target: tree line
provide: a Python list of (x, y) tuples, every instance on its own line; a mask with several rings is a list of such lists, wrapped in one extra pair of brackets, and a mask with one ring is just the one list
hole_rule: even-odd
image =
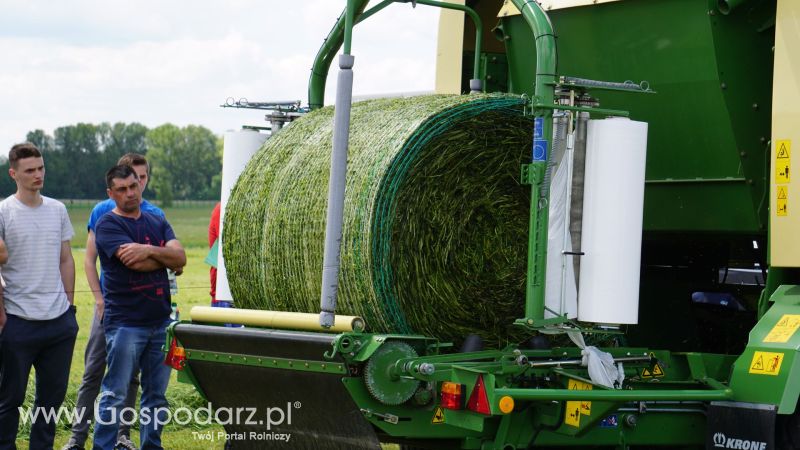
[[(46, 176), (43, 194), (53, 198), (66, 199), (101, 199), (107, 197), (104, 178), (105, 173), (125, 153), (133, 152), (146, 155), (151, 168), (151, 180), (144, 195), (147, 199), (156, 199), (167, 207), (174, 200), (219, 200), (221, 185), (221, 171), (222, 139), (203, 126), (190, 125), (182, 128), (171, 124), (165, 124), (151, 130), (139, 123), (103, 123), (99, 124), (79, 123), (57, 128), (52, 136), (40, 129), (28, 132), (25, 140), (34, 144), (42, 151), (45, 162)], [(0, 174), (0, 195), (5, 196), (15, 192), (16, 186), (9, 176)], [(3, 174), (7, 174), (9, 166), (6, 158), (0, 167)]]

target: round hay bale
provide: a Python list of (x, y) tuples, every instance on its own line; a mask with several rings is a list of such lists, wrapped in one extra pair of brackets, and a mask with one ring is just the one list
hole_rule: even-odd
[[(523, 316), (529, 216), (530, 188), (519, 184), (520, 165), (529, 161), (532, 138), (532, 118), (523, 115), (524, 101), (521, 97), (480, 95), (378, 99), (353, 104), (350, 137), (337, 313), (364, 316), (370, 332), (418, 333), (458, 343), (468, 333), (477, 333), (493, 344), (508, 338), (513, 320)], [(229, 281), (237, 307), (318, 313), (319, 305), (329, 171), (333, 125), (333, 108), (327, 107), (302, 117), (268, 140), (250, 162), (234, 187), (226, 211), (223, 242)]]

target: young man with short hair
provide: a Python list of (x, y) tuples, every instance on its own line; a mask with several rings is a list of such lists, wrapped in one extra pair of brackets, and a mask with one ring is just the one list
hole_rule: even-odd
[(94, 450), (106, 450), (112, 448), (116, 442), (121, 410), (131, 378), (138, 367), (141, 371), (142, 394), (140, 418), (149, 417), (140, 423), (141, 449), (161, 449), (161, 435), (168, 406), (165, 395), (171, 368), (164, 364), (164, 354), (160, 350), (166, 339), (166, 327), (170, 323), (171, 301), (167, 268), (180, 273), (186, 262), (186, 256), (170, 225), (164, 218), (141, 210), (141, 189), (137, 175), (130, 166), (120, 165), (112, 168), (106, 174), (108, 196), (115, 201), (115, 209), (101, 217), (96, 226), (95, 242), (104, 275), (104, 311), (103, 324), (107, 345), (107, 370), (102, 382), (98, 417), (94, 435)]
[[(88, 436), (90, 422), (93, 418), (94, 404), (100, 389), (100, 384), (106, 368), (106, 340), (102, 325), (104, 305), (102, 281), (103, 277), (102, 270), (98, 277), (97, 262), (98, 257), (95, 242), (95, 228), (100, 218), (115, 208), (114, 200), (109, 198), (96, 204), (91, 213), (87, 226), (88, 232), (84, 262), (84, 267), (87, 280), (95, 299), (95, 312), (84, 356), (84, 375), (76, 398), (76, 410), (80, 413), (75, 417), (70, 438), (62, 450), (83, 450)], [(149, 164), (144, 156), (134, 153), (124, 154), (116, 164), (131, 166), (138, 176), (141, 192), (145, 190), (149, 177)], [(127, 421), (122, 421), (114, 450), (132, 450), (136, 448), (130, 439), (130, 427)], [(125, 402), (125, 406), (134, 409), (139, 383), (138, 377), (133, 375)], [(140, 206), (141, 211), (164, 217), (163, 210), (143, 199)]]
[[(8, 248), (8, 261), (0, 260), (6, 285), (0, 301), (0, 326), (2, 330), (2, 343), (0, 350), (0, 450), (15, 449), (20, 412), (18, 408), (23, 405), (31, 366), (36, 370), (36, 391), (34, 407), (42, 414), (55, 414), (63, 402), (67, 388), (74, 344), (78, 330), (73, 303), (75, 272), (70, 243), (74, 233), (65, 206), (56, 200), (41, 195), (45, 175), (44, 162), (40, 152), (32, 143), (14, 145), (8, 155), (10, 165), (9, 174), (17, 186), (16, 193), (0, 202), (0, 237)], [(55, 420), (41, 415), (32, 422), (29, 448), (41, 449), (52, 448), (55, 434)]]

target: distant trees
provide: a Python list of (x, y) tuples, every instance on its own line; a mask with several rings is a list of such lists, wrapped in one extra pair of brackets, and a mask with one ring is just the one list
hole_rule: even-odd
[(156, 192), (157, 198), (165, 202), (172, 199), (217, 199), (220, 195), (221, 152), (222, 146), (221, 140), (207, 128), (191, 125), (181, 128), (171, 124), (165, 124), (149, 131), (147, 135), (148, 158), (153, 168), (153, 188)]
[[(58, 127), (51, 136), (39, 129), (30, 131), (25, 139), (41, 149), (45, 158), (46, 170), (46, 179), (43, 193), (54, 198), (97, 199), (106, 198), (104, 174), (124, 153), (133, 152), (146, 155), (150, 163), (152, 180), (145, 193), (146, 198), (154, 198), (168, 204), (174, 200), (195, 199), (218, 199), (220, 194), (221, 162), (221, 140), (205, 127), (192, 125), (180, 128), (171, 124), (166, 124), (151, 130), (139, 123), (102, 123), (98, 125), (86, 123)], [(10, 195), (17, 187), (7, 174), (8, 162), (4, 160), (0, 168), (0, 196)]]

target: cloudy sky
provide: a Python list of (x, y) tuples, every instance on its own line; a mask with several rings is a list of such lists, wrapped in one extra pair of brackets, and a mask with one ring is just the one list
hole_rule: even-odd
[[(151, 127), (167, 122), (179, 125), (200, 124), (219, 134), (244, 124), (264, 125), (262, 112), (219, 108), (230, 97), (261, 101), (307, 100), (307, 82), (314, 56), (345, 4), (345, 0), (183, 0), (163, 1), (79, 0), (57, 1), (33, 0), (0, 0), (0, 153), (5, 153), (12, 144), (23, 141), (28, 131), (40, 128), (51, 134), (56, 127), (81, 122), (139, 122)], [(352, 52), (356, 57), (354, 91), (356, 95), (433, 90), (434, 81), (435, 47), (438, 9), (396, 3), (355, 28)], [(335, 61), (329, 77), (326, 99), (331, 103), (335, 87)]]

